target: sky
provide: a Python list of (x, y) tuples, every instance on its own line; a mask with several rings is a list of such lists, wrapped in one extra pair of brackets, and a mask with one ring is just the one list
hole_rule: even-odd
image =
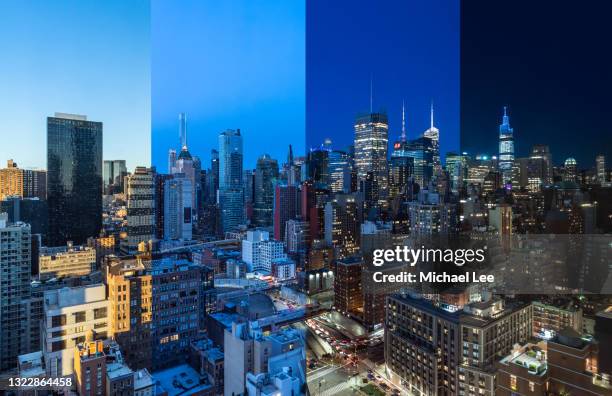
[(600, 153), (612, 158), (612, 124), (609, 119), (612, 106), (612, 55), (609, 49), (612, 32), (609, 16), (612, 12), (612, 3), (608, 1), (581, 2), (578, 7), (572, 2), (517, 0), (510, 2), (501, 2), (486, 0), (462, 1), (461, 62), (461, 149), (473, 154), (482, 153), (495, 154), (498, 149), (498, 126), (501, 122), (502, 106), (507, 105), (515, 136), (516, 158), (528, 156), (533, 144), (549, 144), (554, 164), (560, 165), (569, 157), (575, 157), (580, 169), (595, 167), (595, 156)]
[(296, 155), (304, 152), (305, 94), (305, 0), (288, 1), (274, 0), (263, 2), (240, 0), (230, 2), (185, 0), (180, 2), (165, 0), (153, 0), (151, 7), (153, 49), (152, 54), (152, 161), (162, 171), (167, 171), (167, 154), (170, 147), (179, 150), (178, 113), (187, 113), (187, 136), (189, 151), (202, 159), (202, 168), (210, 167), (210, 149), (218, 149), (218, 134), (227, 129), (240, 129), (244, 140), (244, 169), (254, 169), (258, 157), (266, 153), (283, 163), (287, 157), (288, 145), (292, 142)]
[(440, 154), (459, 149), (459, 60), (459, 2), (444, 0), (417, 1), (385, 0), (376, 2), (365, 0), (312, 0), (307, 2), (307, 96), (306, 133), (307, 147), (319, 146), (326, 137), (331, 137), (334, 148), (342, 149), (353, 143), (354, 135), (353, 123), (357, 114), (370, 111), (370, 80), (372, 80), (373, 106), (374, 111), (386, 110), (390, 125), (389, 139), (391, 143), (397, 139), (401, 131), (402, 101), (405, 101), (407, 134), (410, 139), (418, 137), (430, 126), (430, 102), (434, 101), (436, 126), (441, 130)]
[(46, 118), (57, 112), (85, 114), (89, 120), (103, 122), (103, 159), (126, 159), (128, 168), (150, 164), (150, 76), (150, 13), (148, 0), (79, 1), (75, 0), (57, 1), (30, 0), (26, 1), (4, 1), (0, 7), (0, 46), (2, 53), (0, 64), (0, 166), (4, 168), (6, 159), (14, 159), (20, 167), (46, 168)]

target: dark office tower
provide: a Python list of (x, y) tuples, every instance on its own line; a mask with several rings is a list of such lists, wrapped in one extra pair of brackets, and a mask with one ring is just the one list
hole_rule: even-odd
[(403, 155), (413, 158), (414, 166), (414, 181), (422, 188), (427, 187), (433, 175), (433, 145), (432, 140), (426, 137), (421, 137), (411, 141), (401, 150), (406, 154)]
[(72, 240), (75, 245), (86, 243), (88, 237), (98, 237), (102, 224), (102, 136), (103, 126), (101, 122), (87, 121), (87, 116), (56, 113), (54, 117), (47, 117), (47, 194), (49, 214), (49, 246), (61, 246)]
[(414, 172), (414, 158), (410, 157), (394, 157), (392, 156), (390, 160), (389, 179), (389, 197), (394, 198), (405, 193)]
[(219, 186), (218, 201), (220, 213), (220, 227), (219, 231), (224, 234), (245, 223), (244, 197), (243, 174), (243, 140), (239, 129), (235, 130), (228, 129), (219, 135)]
[(8, 224), (8, 215), (0, 213), (0, 270), (2, 274), (2, 281), (0, 285), (0, 372), (17, 366), (17, 356), (27, 352), (27, 337), (23, 336), (27, 328), (27, 321), (26, 300), (30, 297), (31, 249), (31, 239), (30, 226), (23, 223)]
[(328, 187), (329, 177), (329, 156), (331, 150), (322, 145), (320, 147), (315, 149), (311, 149), (308, 155), (307, 169), (308, 171), (308, 179), (325, 187)]
[(104, 160), (103, 167), (104, 194), (109, 195), (116, 193), (123, 193), (123, 181), (125, 176), (127, 176), (127, 169), (125, 160)]
[(254, 185), (254, 200), (253, 223), (259, 227), (266, 227), (272, 225), (273, 219), (274, 193), (274, 187), (279, 175), (278, 162), (266, 153), (257, 160)]
[[(175, 176), (164, 174), (155, 174), (154, 180), (155, 192), (154, 198), (155, 216), (155, 238), (161, 240), (164, 238), (165, 211), (164, 212), (165, 200), (165, 191), (166, 181), (170, 180)], [(132, 177), (127, 180), (134, 184), (135, 181)]]
[(511, 128), (509, 121), (509, 117), (507, 114), (507, 107), (504, 106), (504, 112), (501, 125), (499, 127), (499, 160), (498, 165), (502, 178), (503, 185), (505, 186), (511, 183), (513, 174), (512, 170), (514, 161), (514, 145), (513, 128)]
[(243, 170), (244, 195), (244, 204), (246, 212), (246, 219), (251, 223), (253, 219), (255, 188), (255, 175), (253, 170)]
[(356, 256), (336, 260), (335, 264), (334, 293), (334, 308), (345, 314), (360, 314), (363, 309), (362, 278), (362, 269), (364, 266), (363, 258)]
[(127, 206), (127, 241), (124, 241), (122, 249), (125, 253), (132, 254), (137, 252), (141, 243), (147, 243), (156, 238), (156, 218), (155, 207), (156, 209), (155, 194), (156, 190), (155, 179), (156, 173), (154, 168), (136, 167), (134, 173), (127, 178), (126, 186)]
[(332, 200), (326, 203), (324, 211), (325, 237), (325, 242), (336, 250), (335, 256), (339, 258), (347, 257), (356, 254), (359, 249), (360, 225), (360, 203), (356, 198), (354, 194), (337, 194)]
[(313, 182), (309, 180), (302, 184), (300, 205), (301, 217), (309, 223), (309, 230), (310, 230), (308, 243), (310, 244), (316, 240), (320, 240), (324, 238), (324, 209), (330, 193), (327, 189), (321, 188)]
[(451, 190), (455, 193), (461, 191), (464, 187), (468, 174), (468, 167), (469, 157), (464, 154), (458, 154), (453, 152), (449, 152), (446, 156), (446, 171), (448, 172)]
[(531, 154), (530, 159), (541, 160), (543, 164), (542, 171), (541, 169), (543, 183), (547, 185), (552, 184), (553, 180), (553, 171), (552, 156), (550, 152), (549, 146), (545, 145), (534, 145)]
[(8, 213), (8, 223), (15, 223), (22, 222), (30, 225), (32, 234), (41, 234), (42, 242), (46, 245), (48, 222), (47, 218), (48, 214), (47, 202), (38, 198), (23, 198), (16, 196), (12, 196), (0, 202), (0, 213)]
[(298, 203), (299, 195), (298, 187), (291, 185), (276, 185), (274, 191), (274, 214), (273, 218), (274, 232), (274, 238), (279, 241), (285, 241), (286, 231), (286, 225), (288, 221), (296, 218), (299, 213), (299, 207)]
[(382, 113), (371, 113), (357, 117), (354, 125), (355, 133), (354, 143), (355, 149), (355, 164), (358, 180), (365, 180), (367, 173), (371, 171), (381, 191), (381, 198), (385, 198), (388, 184), (387, 165), (388, 141), (388, 119), (386, 114)]

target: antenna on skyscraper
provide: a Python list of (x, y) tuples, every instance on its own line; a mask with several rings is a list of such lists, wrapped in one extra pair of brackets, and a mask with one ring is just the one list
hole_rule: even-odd
[(373, 77), (371, 73), (370, 80), (370, 113), (374, 112), (373, 111)]
[(406, 137), (405, 120), (405, 104), (403, 99), (402, 104), (402, 126), (401, 139), (402, 141), (406, 141)]
[(187, 141), (186, 120), (186, 114), (184, 113), (179, 113), (179, 133), (180, 137), (181, 149), (186, 148), (187, 146)]

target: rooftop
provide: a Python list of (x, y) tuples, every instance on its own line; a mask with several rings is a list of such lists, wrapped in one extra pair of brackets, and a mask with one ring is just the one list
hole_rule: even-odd
[(523, 347), (514, 351), (509, 355), (502, 359), (500, 363), (505, 365), (514, 364), (527, 369), (528, 373), (533, 375), (542, 376), (546, 373), (547, 369), (546, 356), (545, 352), (539, 346), (532, 344), (528, 344)]
[(201, 383), (201, 378), (195, 370), (185, 363), (168, 369), (153, 373), (153, 377), (157, 385), (167, 392), (168, 396), (189, 395), (196, 394), (213, 386), (205, 383)]
[(116, 362), (114, 363), (107, 364), (107, 376), (110, 380), (133, 374), (133, 372), (126, 364)]

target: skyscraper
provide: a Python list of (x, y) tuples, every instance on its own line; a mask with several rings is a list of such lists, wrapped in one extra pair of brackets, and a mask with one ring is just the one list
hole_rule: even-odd
[(409, 156), (405, 120), (405, 110), (403, 105), (402, 108), (402, 128), (400, 138), (394, 144), (389, 165), (389, 197), (394, 198), (400, 194), (404, 193), (409, 180), (414, 175), (414, 157)]
[(307, 164), (308, 178), (314, 182), (327, 187), (329, 180), (329, 164), (330, 148), (323, 144), (318, 148), (314, 148), (309, 150)]
[(47, 193), (49, 216), (49, 246), (65, 245), (69, 239), (76, 244), (84, 244), (89, 237), (98, 237), (102, 224), (102, 136), (103, 126), (101, 122), (87, 121), (87, 116), (58, 113), (53, 117), (47, 117)]
[(164, 190), (164, 225), (164, 239), (171, 240), (190, 240), (192, 237), (192, 208), (191, 206), (193, 194), (193, 186), (190, 180), (185, 177), (175, 177), (165, 181)]
[(361, 181), (365, 180), (368, 172), (372, 172), (375, 184), (377, 184), (380, 192), (380, 198), (385, 198), (388, 183), (387, 168), (388, 140), (388, 119), (386, 113), (372, 113), (357, 117), (354, 125), (355, 135), (354, 141), (355, 151), (355, 164), (358, 180)]
[(171, 173), (173, 168), (176, 166), (176, 162), (177, 158), (176, 151), (175, 149), (169, 149), (168, 156), (168, 167), (167, 172), (170, 173)]
[(17, 363), (17, 355), (28, 352), (26, 342), (27, 337), (21, 335), (26, 332), (27, 318), (25, 302), (30, 296), (31, 250), (31, 239), (30, 226), (23, 223), (9, 224), (7, 213), (0, 213), (0, 271), (2, 275), (2, 282), (0, 286), (0, 372), (15, 367)]
[(359, 249), (360, 226), (359, 223), (359, 203), (356, 199), (354, 194), (336, 194), (334, 199), (326, 203), (324, 211), (324, 220), (325, 240), (328, 245), (336, 248), (336, 257), (342, 258), (354, 255)]
[(126, 160), (104, 160), (103, 165), (104, 194), (110, 195), (116, 192), (123, 192), (123, 179), (127, 174)]
[(239, 129), (235, 130), (228, 129), (219, 135), (219, 184), (218, 201), (220, 213), (220, 232), (223, 233), (233, 230), (238, 226), (244, 224), (245, 220), (243, 181), (243, 141)]
[(416, 183), (418, 183), (421, 188), (427, 187), (433, 175), (434, 164), (433, 157), (434, 153), (432, 140), (426, 137), (419, 137), (419, 138), (409, 141), (406, 145), (404, 149), (406, 156), (413, 158), (414, 179)]
[(191, 183), (193, 192), (191, 195), (191, 207), (195, 211), (191, 213), (196, 215), (197, 206), (196, 195), (199, 185), (199, 173), (196, 169), (196, 161), (189, 152), (187, 144), (187, 138), (186, 113), (179, 113), (179, 132), (181, 144), (181, 149), (178, 156), (174, 162), (174, 166), (169, 171), (170, 174), (183, 174)]
[(277, 161), (271, 158), (268, 154), (263, 154), (257, 161), (254, 186), (254, 204), (253, 221), (256, 226), (265, 227), (271, 225), (273, 220), (274, 192), (275, 184), (279, 176), (279, 170)]
[(299, 192), (297, 186), (291, 185), (284, 185), (276, 184), (274, 191), (274, 214), (273, 218), (274, 232), (274, 239), (281, 241), (285, 241), (286, 231), (286, 223), (290, 220), (295, 219), (299, 213), (299, 206), (298, 202), (299, 196)]
[(577, 161), (573, 158), (570, 157), (565, 160), (564, 165), (564, 178), (563, 176), (564, 181), (568, 181), (575, 182), (577, 181)]
[(597, 180), (599, 183), (603, 185), (607, 182), (606, 177), (606, 173), (605, 156), (602, 154), (596, 156), (596, 170)]
[(549, 146), (545, 145), (534, 145), (531, 154), (530, 159), (541, 159), (543, 162), (543, 168), (542, 173), (543, 183), (547, 185), (552, 184), (553, 180), (553, 172), (552, 157), (550, 151)]
[(432, 143), (433, 157), (433, 171), (436, 175), (441, 169), (441, 165), (439, 145), (440, 135), (439, 129), (434, 126), (434, 113), (433, 100), (431, 104), (430, 115), (430, 128), (425, 131), (423, 135), (425, 137), (431, 139)]
[(211, 166), (208, 178), (207, 177), (208, 185), (210, 202), (212, 203), (216, 202), (217, 191), (219, 188), (219, 152), (215, 149), (211, 149)]
[(498, 165), (502, 178), (502, 183), (506, 185), (510, 184), (513, 176), (513, 172), (512, 170), (514, 162), (514, 147), (513, 128), (511, 128), (509, 121), (509, 117), (507, 114), (507, 107), (504, 105), (504, 112), (502, 122), (499, 127), (499, 160)]
[(329, 177), (328, 185), (330, 190), (334, 193), (351, 193), (351, 172), (349, 158), (347, 152), (336, 150), (331, 150), (328, 155), (328, 179)]
[(125, 253), (133, 253), (137, 251), (140, 243), (155, 239), (156, 233), (155, 192), (155, 168), (137, 167), (132, 175), (128, 176), (126, 188), (127, 200), (127, 244), (121, 247)]

